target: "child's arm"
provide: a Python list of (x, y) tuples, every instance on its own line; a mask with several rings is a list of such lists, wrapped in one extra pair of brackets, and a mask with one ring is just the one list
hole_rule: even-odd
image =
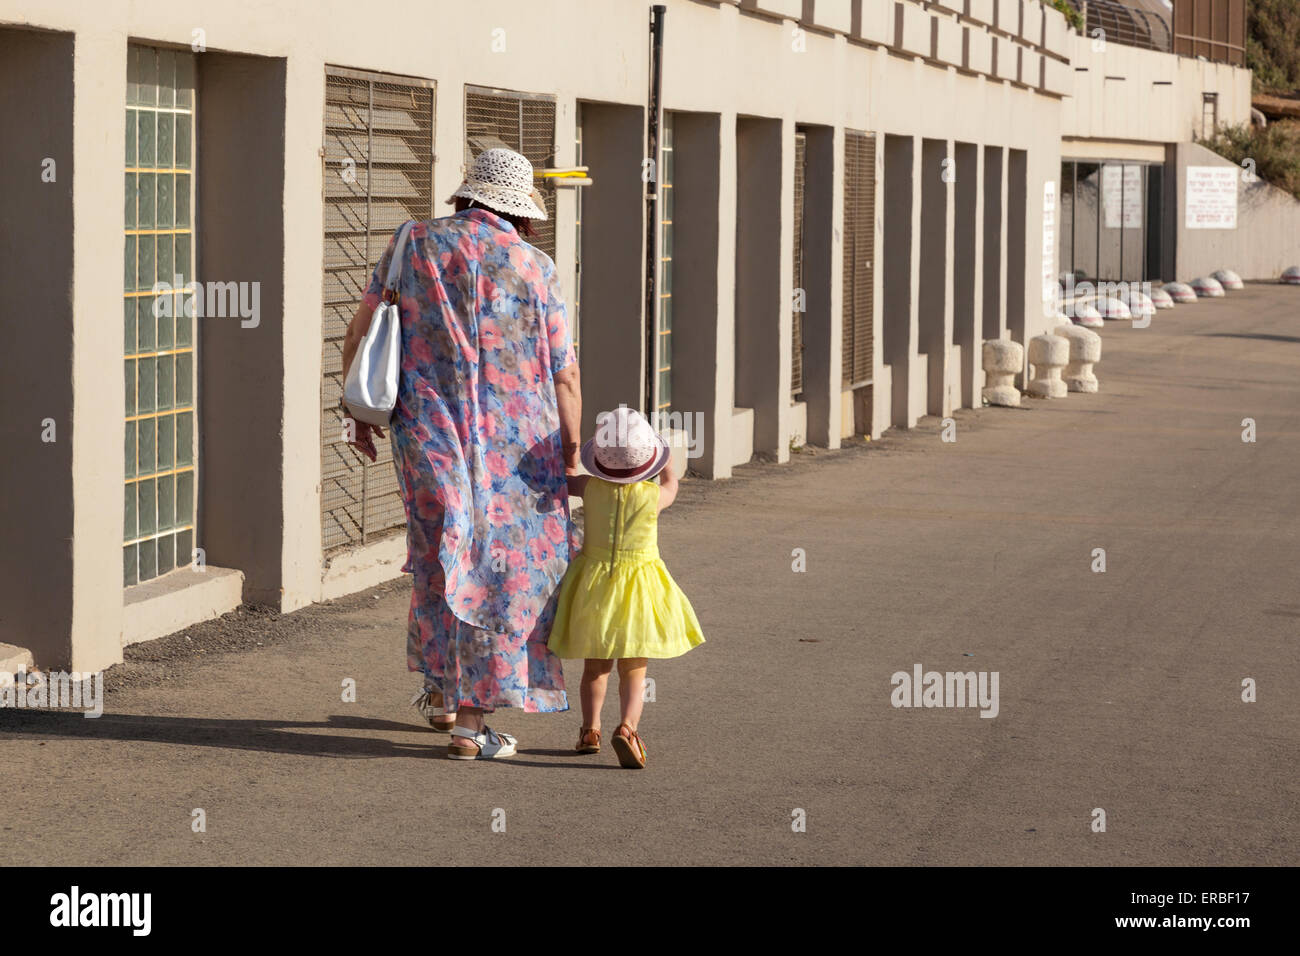
[(660, 487), (658, 511), (661, 512), (672, 504), (678, 492), (679, 481), (673, 470), (671, 457), (660, 474)]
[(579, 475), (567, 475), (568, 494), (572, 496), (582, 497), (584, 493), (588, 480), (590, 476), (585, 474)]

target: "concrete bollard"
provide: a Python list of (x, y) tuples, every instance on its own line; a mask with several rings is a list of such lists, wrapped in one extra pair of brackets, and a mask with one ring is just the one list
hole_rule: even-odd
[(1195, 278), (1190, 284), (1192, 288), (1198, 297), (1223, 297), (1225, 294), (1223, 287), (1216, 279), (1211, 276)]
[(1226, 291), (1238, 291), (1244, 289), (1244, 284), (1239, 275), (1232, 270), (1222, 269), (1214, 272), (1212, 276)]
[(1186, 304), (1197, 302), (1197, 294), (1190, 284), (1178, 282), (1172, 282), (1166, 283), (1163, 287), (1171, 297), (1175, 303)]
[(1168, 292), (1162, 288), (1153, 288), (1150, 295), (1150, 300), (1156, 309), (1169, 309), (1174, 308), (1175, 304), (1174, 300)]
[(1280, 278), (1280, 282), (1284, 284), (1300, 285), (1300, 266), (1292, 266), (1284, 270)]
[(1136, 319), (1146, 318), (1155, 314), (1156, 308), (1153, 297), (1146, 294), (1139, 290), (1134, 289), (1130, 292), (1125, 304), (1126, 304), (1132, 317)]
[(1080, 326), (1069, 325), (1057, 327), (1053, 330), (1054, 334), (1067, 340), (1069, 349), (1069, 360), (1063, 375), (1068, 391), (1094, 393), (1098, 391), (1099, 384), (1094, 372), (1094, 365), (1101, 360), (1101, 338), (1098, 334)]
[(1104, 326), (1104, 321), (1101, 314), (1091, 302), (1076, 303), (1073, 307), (1074, 316), (1073, 321), (1079, 325), (1089, 328), (1099, 328)]
[(1061, 376), (1062, 371), (1068, 363), (1070, 352), (1070, 343), (1066, 339), (1054, 334), (1044, 334), (1031, 338), (1029, 345), (1029, 361), (1034, 372), (1027, 389), (1030, 394), (1042, 398), (1064, 398), (1067, 394), (1067, 387)]
[(1095, 302), (1095, 306), (1100, 315), (1105, 319), (1115, 320), (1122, 319), (1126, 320), (1131, 319), (1133, 315), (1128, 305), (1121, 299), (1109, 297), (1099, 297)]
[(1011, 340), (995, 339), (984, 341), (982, 352), (982, 364), (987, 379), (981, 396), (990, 405), (1016, 407), (1020, 406), (1020, 393), (1014, 384), (1014, 378), (1023, 368), (1024, 351), (1020, 344)]

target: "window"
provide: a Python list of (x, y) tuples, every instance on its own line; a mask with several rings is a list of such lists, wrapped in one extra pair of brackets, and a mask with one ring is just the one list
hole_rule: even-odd
[(804, 204), (806, 173), (806, 132), (797, 129), (795, 136), (794, 180), (793, 199), (793, 279), (794, 297), (792, 313), (792, 364), (791, 393), (792, 401), (799, 401), (803, 392), (803, 354), (804, 350), (803, 317), (806, 306), (806, 288), (804, 280), (803, 255)]
[(193, 279), (195, 57), (189, 53), (132, 44), (128, 48), (125, 167), (124, 350), (125, 362), (125, 478), (124, 585), (131, 586), (190, 563), (195, 539), (196, 481), (197, 468), (195, 330), (193, 299), (184, 289)]
[(432, 178), (435, 97), (432, 81), (327, 67), (326, 86), (324, 164), (325, 227), (323, 265), (323, 376), (321, 394), (321, 477), (323, 550), (328, 551), (367, 542), (371, 537), (405, 527), (404, 510), (388, 441), (377, 442), (378, 460), (372, 464), (344, 441), (339, 404), (343, 389), (342, 344), (348, 324), (395, 229), (409, 219), (429, 219), (433, 213)]
[(1101, 163), (1066, 159), (1061, 163), (1060, 216), (1060, 270), (1063, 278), (1072, 272), (1076, 281), (1146, 281), (1160, 276), (1163, 244), (1163, 173), (1161, 165), (1118, 161)]
[(870, 384), (872, 379), (874, 319), (873, 272), (875, 213), (875, 134), (845, 131), (844, 175), (842, 386), (847, 389)]
[[(466, 147), (466, 165), (478, 154), (488, 148), (505, 147), (521, 153), (533, 164), (535, 172), (554, 165), (555, 145), (555, 100), (554, 96), (467, 86), (465, 101)], [(555, 185), (543, 179), (536, 186), (543, 197), (548, 219), (534, 222), (535, 235), (528, 241), (554, 259), (555, 255)]]
[(672, 292), (674, 181), (674, 127), (672, 114), (665, 112), (660, 132), (661, 157), (658, 169), (660, 192), (660, 220), (661, 226), (657, 337), (658, 341), (658, 392), (656, 408), (662, 416), (672, 411)]

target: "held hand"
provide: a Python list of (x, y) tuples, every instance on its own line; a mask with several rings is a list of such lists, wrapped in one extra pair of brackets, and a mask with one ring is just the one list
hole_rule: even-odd
[(346, 420), (352, 423), (355, 439), (348, 443), (355, 447), (372, 462), (377, 461), (377, 449), (374, 442), (374, 437), (383, 438), (384, 433), (381, 427), (358, 421), (347, 415)]
[(567, 443), (563, 448), (563, 453), (566, 475), (578, 475), (582, 474), (580, 466), (580, 444), (575, 442), (573, 443)]

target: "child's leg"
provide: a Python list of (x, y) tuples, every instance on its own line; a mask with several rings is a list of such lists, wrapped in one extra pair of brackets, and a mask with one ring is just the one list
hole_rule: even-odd
[(637, 729), (643, 706), (644, 690), (648, 659), (644, 658), (632, 658), (618, 660), (621, 719), (633, 732)]
[(580, 689), (580, 695), (583, 723), (583, 727), (599, 729), (601, 709), (605, 695), (608, 678), (614, 664), (613, 660), (593, 659), (586, 659)]

